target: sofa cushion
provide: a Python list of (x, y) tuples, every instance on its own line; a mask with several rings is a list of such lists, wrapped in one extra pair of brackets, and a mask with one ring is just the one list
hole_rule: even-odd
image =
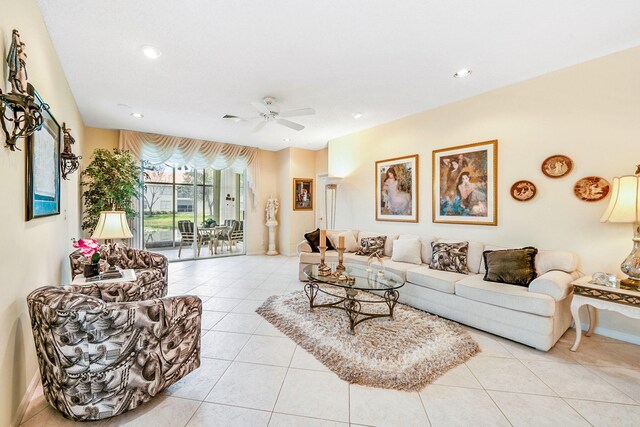
[[(403, 262), (396, 262), (391, 260), (385, 257), (383, 260), (383, 266), (385, 271), (389, 271), (396, 274), (400, 275), (404, 279), (406, 279), (406, 273), (407, 271), (416, 267), (417, 265)], [(380, 265), (376, 260), (372, 265)]]
[[(320, 229), (318, 228), (311, 232), (304, 234), (304, 237), (307, 241), (310, 247), (312, 252), (318, 253), (319, 251), (318, 247), (320, 246)], [(334, 249), (331, 244), (330, 240), (326, 239), (327, 250), (331, 250)]]
[[(578, 267), (578, 259), (577, 255), (571, 252), (565, 251), (539, 250), (535, 261), (537, 274), (542, 275), (550, 271), (558, 270), (568, 273), (572, 273), (576, 271)], [(518, 248), (524, 245), (510, 245), (506, 246), (486, 245), (483, 250), (498, 250)], [(486, 273), (486, 268), (482, 261), (479, 272), (482, 273)]]
[(430, 268), (437, 270), (455, 272), (466, 274), (469, 270), (468, 269), (467, 260), (468, 242), (445, 243), (439, 242), (432, 242), (432, 256), (430, 264)]
[(360, 231), (358, 234), (358, 239), (373, 237), (380, 236), (386, 236), (384, 251), (384, 256), (392, 257), (393, 243), (398, 238), (398, 234), (387, 234), (376, 232)]
[(341, 232), (337, 233), (331, 233), (327, 232), (327, 237), (331, 242), (332, 246), (335, 248), (339, 248), (339, 243), (340, 237), (344, 237), (344, 244), (345, 252), (356, 252), (359, 248), (358, 243), (354, 234), (351, 230)]
[(435, 270), (431, 269), (427, 266), (422, 266), (424, 267), (412, 268), (406, 272), (407, 281), (419, 286), (451, 294), (454, 294), (455, 290), (455, 283), (460, 280), (469, 276), (460, 273)]
[(493, 251), (489, 250), (485, 250), (483, 254), (484, 258), (484, 263), (487, 270), (484, 275), (484, 280), (527, 287), (537, 275), (535, 261), (538, 250), (532, 246), (518, 249), (497, 250)]
[(455, 284), (455, 294), (461, 297), (480, 302), (518, 311), (549, 317), (555, 315), (556, 304), (554, 299), (550, 296), (538, 293), (529, 292), (527, 288), (520, 286), (484, 281), (482, 275), (467, 276)]
[(419, 239), (399, 239), (395, 241), (394, 240), (392, 260), (398, 262), (405, 262), (420, 265), (421, 263), (421, 243)]
[[(299, 262), (302, 264), (320, 264), (320, 253), (305, 252), (301, 252), (299, 256)], [(337, 262), (338, 258), (337, 250), (325, 251), (325, 263), (333, 262)]]
[[(468, 268), (470, 273), (477, 274), (480, 270), (482, 262), (483, 254), (484, 249), (485, 251), (485, 246), (483, 243), (474, 241), (468, 241), (467, 262)], [(459, 239), (438, 239), (437, 242), (446, 243), (456, 243), (462, 241)]]
[(376, 253), (381, 256), (384, 256), (384, 251), (386, 236), (377, 236), (371, 237), (360, 238), (360, 245), (358, 251), (355, 253), (358, 255), (364, 255), (369, 256)]
[(437, 240), (431, 236), (424, 236), (409, 234), (399, 235), (398, 239), (419, 239), (421, 243), (421, 257), (422, 263), (426, 264), (430, 264), (431, 260), (432, 252), (431, 242)]

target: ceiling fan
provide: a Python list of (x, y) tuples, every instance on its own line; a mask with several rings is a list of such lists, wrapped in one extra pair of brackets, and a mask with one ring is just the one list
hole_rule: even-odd
[(222, 117), (224, 119), (231, 119), (237, 121), (241, 121), (255, 119), (257, 118), (262, 120), (251, 130), (251, 133), (256, 133), (265, 127), (268, 122), (275, 122), (286, 127), (299, 131), (305, 128), (305, 126), (286, 119), (283, 117), (295, 117), (315, 114), (315, 110), (312, 108), (306, 108), (281, 112), (273, 97), (266, 97), (260, 102), (251, 102), (251, 104), (258, 112), (258, 116), (250, 117), (241, 117), (227, 114)]

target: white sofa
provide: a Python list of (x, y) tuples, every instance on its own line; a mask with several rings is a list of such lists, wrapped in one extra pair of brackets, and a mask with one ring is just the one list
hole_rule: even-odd
[[(361, 238), (383, 235), (387, 236), (385, 247), (384, 268), (401, 275), (407, 282), (400, 290), (400, 301), (417, 308), (545, 351), (549, 350), (571, 325), (570, 305), (572, 294), (571, 281), (580, 276), (577, 270), (578, 256), (569, 252), (540, 250), (536, 258), (537, 278), (527, 287), (484, 281), (483, 251), (503, 248), (469, 240), (467, 263), (470, 274), (463, 274), (429, 269), (432, 241), (445, 242), (456, 242), (461, 240), (439, 239), (425, 236), (388, 234), (351, 230), (358, 243)], [(391, 261), (393, 240), (415, 238), (421, 241), (421, 265)], [(319, 264), (320, 254), (312, 252), (306, 239), (298, 244), (300, 281), (308, 280), (302, 271), (308, 264)], [(366, 264), (369, 257), (345, 253), (345, 262)], [(326, 262), (337, 262), (337, 251), (326, 251)]]

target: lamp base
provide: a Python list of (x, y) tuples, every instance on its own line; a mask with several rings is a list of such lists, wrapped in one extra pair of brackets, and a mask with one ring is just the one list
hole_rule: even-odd
[(621, 279), (620, 282), (621, 288), (626, 289), (640, 291), (640, 280), (638, 280), (630, 278), (625, 278), (627, 279)]

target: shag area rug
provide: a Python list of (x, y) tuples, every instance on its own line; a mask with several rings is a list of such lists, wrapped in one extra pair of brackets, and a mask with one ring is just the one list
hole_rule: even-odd
[[(354, 384), (407, 391), (418, 391), (452, 368), (464, 362), (480, 351), (478, 345), (460, 325), (402, 304), (397, 304), (394, 311), (394, 321), (389, 318), (378, 318), (364, 321), (355, 327), (355, 335), (350, 334), (347, 314), (342, 310), (330, 308), (315, 308), (309, 311), (309, 301), (303, 290), (288, 294), (271, 296), (255, 311), (314, 356), (342, 379)], [(363, 309), (370, 312), (383, 311), (388, 307), (383, 304), (363, 304)], [(318, 292), (316, 303), (330, 302), (332, 298)], [(360, 298), (370, 300), (383, 300), (379, 296), (368, 293)]]

